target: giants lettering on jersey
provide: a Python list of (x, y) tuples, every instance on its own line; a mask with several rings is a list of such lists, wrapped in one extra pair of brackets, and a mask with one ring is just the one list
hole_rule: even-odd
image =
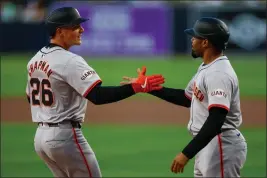
[(82, 76), (81, 79), (82, 80), (86, 80), (84, 79), (88, 78), (94, 74), (96, 74), (96, 72), (94, 71), (84, 71)]
[(224, 90), (221, 89), (217, 89), (211, 92), (211, 96), (224, 97), (225, 97), (226, 99), (227, 95), (224, 91)]
[(30, 77), (35, 70), (40, 70), (44, 72), (48, 77), (49, 79), (49, 77), (52, 73), (52, 71), (53, 70), (49, 69), (49, 64), (45, 61), (39, 61), (39, 64), (38, 61), (37, 61), (34, 63), (30, 64), (29, 75)]
[(194, 82), (193, 87), (193, 93), (195, 96), (199, 101), (203, 101), (204, 97), (203, 92), (202, 94), (201, 90), (198, 90), (200, 89), (196, 86), (196, 82)]

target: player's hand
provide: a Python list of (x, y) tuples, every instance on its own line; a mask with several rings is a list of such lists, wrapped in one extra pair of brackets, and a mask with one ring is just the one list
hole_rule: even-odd
[(189, 160), (183, 153), (179, 153), (175, 158), (171, 166), (171, 171), (174, 173), (183, 173), (185, 165), (186, 165)]
[[(136, 83), (137, 78), (133, 77), (124, 76), (123, 79), (125, 81), (120, 82), (121, 85), (130, 84), (134, 83), (135, 81)], [(141, 72), (140, 68), (137, 69), (138, 77), (141, 75), (145, 75), (146, 71), (146, 69), (147, 68), (143, 67)]]
[(137, 71), (139, 77), (135, 78), (124, 76), (123, 79), (124, 81), (120, 82), (121, 85), (130, 84), (131, 84), (135, 93), (142, 92), (146, 93), (154, 90), (159, 90), (162, 88), (161, 83), (162, 85), (165, 81), (164, 77), (162, 75), (158, 74), (147, 76), (145, 76), (146, 71), (146, 67), (143, 67), (141, 71), (138, 67)]

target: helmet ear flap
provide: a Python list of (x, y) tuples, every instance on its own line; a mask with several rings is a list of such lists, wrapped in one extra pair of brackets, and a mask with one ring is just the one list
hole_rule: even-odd
[(227, 42), (224, 42), (220, 41), (217, 39), (213, 37), (212, 36), (209, 40), (214, 47), (218, 50), (225, 50), (227, 45)]
[(228, 42), (230, 34), (229, 32), (227, 33), (217, 32), (219, 33), (216, 33), (212, 35), (207, 36), (207, 38), (211, 43), (217, 50), (226, 50), (226, 49)]

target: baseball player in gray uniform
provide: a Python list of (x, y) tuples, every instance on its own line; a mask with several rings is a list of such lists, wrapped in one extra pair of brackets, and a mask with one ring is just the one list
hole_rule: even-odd
[[(188, 131), (192, 134), (193, 138), (185, 148), (175, 158), (171, 166), (171, 171), (175, 173), (182, 173), (185, 166), (190, 159), (195, 157), (194, 174), (195, 177), (240, 177), (240, 171), (246, 161), (247, 149), (247, 145), (244, 137), (238, 129), (242, 122), (242, 117), (240, 108), (239, 87), (237, 76), (227, 57), (223, 53), (226, 48), (230, 34), (228, 28), (224, 22), (215, 18), (205, 17), (198, 20), (192, 29), (186, 29), (184, 32), (192, 36), (192, 56), (196, 58), (200, 57), (204, 60), (191, 80), (185, 90), (181, 89), (176, 89), (164, 87), (160, 90), (149, 92), (151, 94), (174, 104), (190, 108), (190, 119), (188, 125)], [(130, 78), (127, 82), (123, 82), (128, 84), (135, 80)]]
[(102, 80), (93, 68), (89, 66), (82, 57), (69, 51), (70, 46), (81, 44), (81, 36), (84, 30), (80, 24), (89, 19), (81, 18), (77, 9), (70, 7), (64, 7), (55, 10), (50, 14), (46, 20), (47, 27), (51, 37), (50, 44), (44, 47), (37, 52), (29, 62), (27, 66), (28, 78), (26, 89), (27, 96), (31, 107), (32, 121), (39, 124), (34, 139), (35, 151), (39, 156), (47, 165), (55, 177), (102, 177), (101, 172), (95, 154), (82, 133), (81, 126), (84, 120), (88, 100), (97, 105), (111, 103), (122, 100), (140, 92), (147, 92), (161, 89), (165, 79), (160, 75), (154, 75), (146, 76), (142, 74), (146, 69), (138, 70), (139, 75), (136, 81), (127, 85), (110, 87), (108, 86), (101, 86)]

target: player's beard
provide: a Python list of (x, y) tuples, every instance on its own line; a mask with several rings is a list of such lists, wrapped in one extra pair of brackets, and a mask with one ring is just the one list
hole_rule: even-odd
[(202, 57), (196, 53), (197, 52), (192, 49), (191, 54), (193, 58), (195, 58)]

